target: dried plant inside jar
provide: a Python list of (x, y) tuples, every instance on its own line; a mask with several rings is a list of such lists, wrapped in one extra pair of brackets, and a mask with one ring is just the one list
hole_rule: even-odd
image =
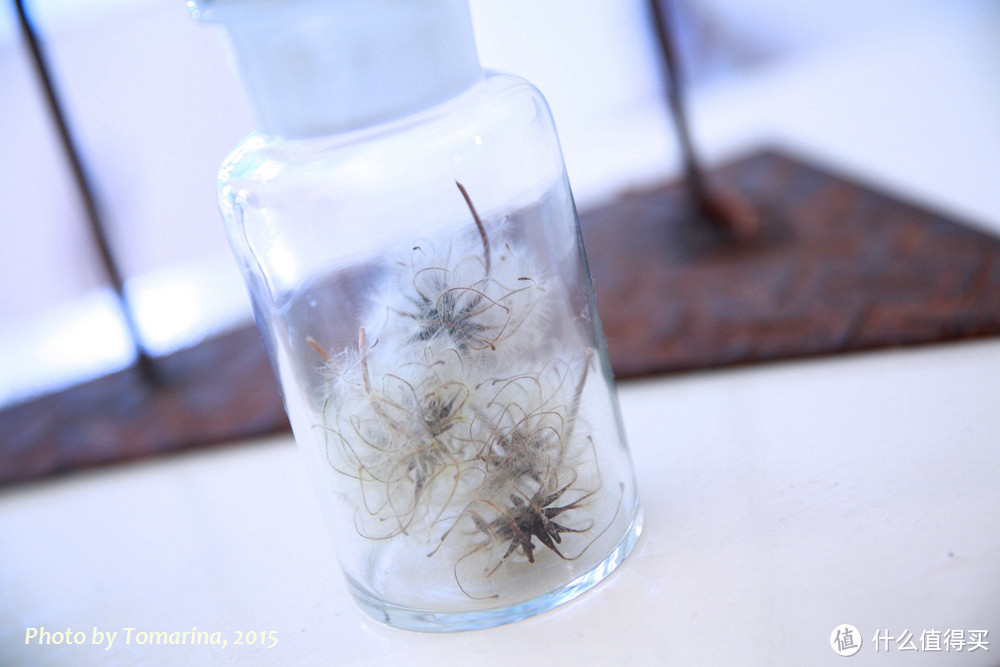
[(468, 598), (500, 598), (499, 592), (483, 593), (482, 583), (510, 564), (578, 558), (602, 532), (588, 509), (602, 482), (591, 436), (578, 411), (595, 355), (592, 349), (564, 343), (550, 332), (558, 310), (548, 280), (504, 233), (503, 220), (484, 224), (463, 185), (457, 184), (474, 221), (467, 233), (445, 240), (425, 238), (395, 260), (394, 269), (370, 300), (360, 328), (357, 347), (328, 358), (324, 367), (326, 387), (322, 415), (327, 460), (334, 470), (353, 481), (350, 494), (357, 509), (353, 520), (359, 535), (370, 540), (410, 540), (430, 558), (450, 558), (457, 586)]

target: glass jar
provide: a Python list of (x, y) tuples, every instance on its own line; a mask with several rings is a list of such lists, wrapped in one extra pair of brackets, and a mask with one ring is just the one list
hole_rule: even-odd
[(222, 166), (218, 191), (231, 244), (243, 271), (259, 328), (278, 377), (294, 434), (309, 469), (345, 575), (362, 610), (394, 626), (433, 631), (487, 627), (539, 613), (582, 593), (609, 575), (633, 548), (640, 530), (640, 506), (575, 211), (554, 126), (542, 94), (521, 78), (484, 70), (478, 64), (465, 0), (205, 1), (193, 3), (196, 16), (225, 23), (260, 128), (239, 145)]

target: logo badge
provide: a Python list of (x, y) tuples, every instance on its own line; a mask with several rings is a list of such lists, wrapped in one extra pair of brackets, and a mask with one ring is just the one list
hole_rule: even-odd
[(843, 624), (836, 627), (832, 632), (830, 636), (830, 643), (832, 648), (837, 654), (845, 657), (852, 656), (860, 650), (862, 642), (861, 632), (855, 627), (848, 624)]

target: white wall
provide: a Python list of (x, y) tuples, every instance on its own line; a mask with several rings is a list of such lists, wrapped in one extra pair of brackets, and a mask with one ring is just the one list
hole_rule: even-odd
[[(995, 2), (935, 0), (688, 0), (678, 8), (696, 136), (714, 161), (757, 143), (777, 139), (959, 213), (988, 221), (997, 219), (986, 191), (996, 184), (1000, 146), (1000, 74), (1000, 10)], [(218, 32), (189, 18), (183, 0), (37, 0), (32, 3), (107, 218), (112, 241), (137, 293), (140, 320), (156, 349), (167, 349), (189, 339), (211, 322), (220, 325), (246, 314), (241, 289), (216, 210), (214, 184), (218, 163), (251, 126)], [(0, 326), (0, 400), (56, 381), (125, 362), (128, 351), (106, 298), (93, 291), (103, 284), (71, 183), (16, 30), (10, 3), (0, 3)], [(546, 93), (556, 117), (574, 189), (582, 206), (598, 201), (630, 185), (676, 173), (677, 150), (665, 110), (659, 65), (643, 0), (471, 0), (482, 63), (526, 76)]]

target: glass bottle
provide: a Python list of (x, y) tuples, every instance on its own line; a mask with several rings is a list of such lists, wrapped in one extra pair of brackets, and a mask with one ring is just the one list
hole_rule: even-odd
[(219, 180), (220, 202), (232, 247), (243, 272), (259, 328), (282, 389), (286, 409), (334, 539), (339, 560), (356, 600), (372, 617), (400, 627), (434, 631), (486, 627), (524, 618), (570, 600), (607, 577), (632, 550), (641, 528), (641, 511), (573, 202), (554, 126), (542, 95), (525, 80), (480, 68), (465, 0), (193, 0), (195, 17), (224, 24), (258, 128), (224, 161)]

